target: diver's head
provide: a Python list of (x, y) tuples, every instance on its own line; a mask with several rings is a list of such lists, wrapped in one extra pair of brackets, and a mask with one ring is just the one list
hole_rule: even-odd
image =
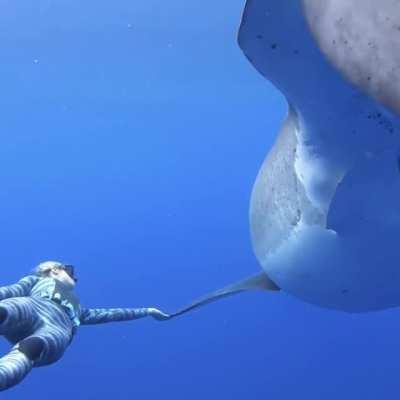
[(77, 280), (74, 273), (74, 266), (55, 261), (48, 261), (40, 263), (36, 268), (35, 272), (38, 276), (45, 277), (49, 277), (55, 279), (69, 287), (71, 289), (75, 287)]

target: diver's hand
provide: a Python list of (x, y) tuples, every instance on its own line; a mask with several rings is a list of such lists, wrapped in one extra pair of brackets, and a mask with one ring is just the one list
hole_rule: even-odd
[(148, 308), (148, 315), (159, 321), (164, 321), (169, 319), (172, 317), (168, 314), (167, 314), (156, 308)]

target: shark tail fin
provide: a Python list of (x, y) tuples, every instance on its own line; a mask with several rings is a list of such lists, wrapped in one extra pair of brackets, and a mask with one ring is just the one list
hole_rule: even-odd
[(188, 305), (179, 310), (174, 313), (170, 314), (170, 317), (176, 317), (193, 310), (197, 308), (226, 297), (246, 291), (253, 290), (280, 291), (280, 288), (264, 273), (260, 273), (260, 274), (246, 278), (238, 282), (229, 285), (208, 294), (197, 299)]

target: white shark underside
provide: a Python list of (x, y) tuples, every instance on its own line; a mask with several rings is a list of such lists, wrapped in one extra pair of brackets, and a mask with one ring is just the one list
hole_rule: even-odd
[(314, 304), (354, 312), (376, 310), (400, 305), (400, 174), (399, 167), (400, 145), (398, 112), (400, 103), (399, 79), (400, 73), (400, 23), (400, 2), (391, 0), (376, 1), (368, 0), (247, 0), (239, 35), (239, 44), (250, 62), (285, 95), (290, 105), (289, 115), (257, 178), (252, 194), (250, 214), (252, 238), (255, 252), (266, 274), (285, 291)]
[(316, 305), (351, 312), (372, 311), (400, 305), (400, 98), (400, 2), (395, 0), (247, 0), (239, 33), (239, 45), (253, 66), (285, 95), (289, 104), (288, 116), (274, 145), (264, 162), (256, 180), (251, 199), (250, 218), (253, 247), (264, 272), (259, 275), (228, 286), (200, 298), (173, 315), (179, 315), (229, 295), (253, 289), (282, 290)]

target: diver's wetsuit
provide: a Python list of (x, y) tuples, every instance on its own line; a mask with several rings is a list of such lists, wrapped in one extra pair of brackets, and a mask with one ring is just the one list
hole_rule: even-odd
[(52, 278), (47, 278), (31, 275), (22, 279), (16, 284), (0, 288), (0, 334), (14, 345), (10, 353), (0, 359), (0, 391), (10, 388), (21, 381), (33, 367), (47, 365), (59, 360), (71, 342), (79, 325), (96, 324), (137, 319), (149, 315), (149, 309), (145, 308), (90, 309), (81, 307), (75, 294), (60, 282)]

